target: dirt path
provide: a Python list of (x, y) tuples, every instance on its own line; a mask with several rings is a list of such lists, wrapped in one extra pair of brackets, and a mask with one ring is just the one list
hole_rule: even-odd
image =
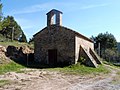
[[(53, 72), (45, 70), (30, 69), (26, 69), (24, 73), (17, 73), (13, 72), (7, 73), (4, 75), (0, 75), (0, 80), (9, 80), (10, 82), (9, 84), (2, 87), (0, 87), (0, 90), (120, 90), (120, 82), (115, 83), (112, 83), (114, 78), (115, 76), (116, 78), (118, 69), (111, 69), (111, 74), (110, 72), (109, 77), (98, 76), (94, 78), (87, 77), (83, 76), (67, 75), (64, 74), (59, 72)], [(108, 66), (107, 66), (107, 67), (111, 68)]]
[[(73, 85), (67, 90), (120, 90), (120, 81), (116, 81), (114, 84), (114, 78), (117, 77), (117, 72), (120, 71), (120, 70), (119, 70), (115, 68), (113, 68), (112, 70), (111, 68), (111, 73), (106, 77), (102, 78), (98, 77), (91, 79), (81, 82), (80, 81), (77, 85)], [(106, 66), (109, 68), (110, 68), (110, 66)]]

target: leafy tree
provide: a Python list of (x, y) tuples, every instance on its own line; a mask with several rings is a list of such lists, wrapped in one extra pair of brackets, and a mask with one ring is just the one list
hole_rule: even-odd
[(3, 4), (2, 6), (1, 0), (0, 1), (0, 22), (2, 19), (2, 10)]
[(101, 55), (104, 59), (106, 49), (110, 49), (116, 51), (117, 47), (117, 42), (113, 34), (107, 32), (105, 33), (101, 33), (97, 35), (99, 36), (93, 37), (92, 35), (92, 39), (95, 43), (95, 49), (99, 48), (98, 47), (99, 42), (100, 43), (100, 47)]
[(1, 0), (0, 1), (0, 38), (4, 39), (2, 40), (7, 40), (12, 39), (10, 40), (15, 40), (19, 41), (21, 35), (22, 37), (21, 38), (22, 42), (26, 42), (27, 40), (25, 34), (24, 35), (23, 31), (19, 25), (18, 25), (13, 16), (8, 16), (3, 18), (2, 13), (2, 6), (3, 8), (1, 1)]
[(1, 0), (0, 1), (0, 31), (2, 29), (1, 25), (1, 21), (3, 16), (2, 15), (2, 10), (3, 4), (2, 6)]
[(2, 31), (1, 29), (0, 33), (7, 38), (12, 39), (12, 37), (14, 41), (15, 40), (19, 41), (19, 39), (21, 35), (24, 36), (24, 40), (22, 40), (26, 42), (27, 40), (25, 34), (24, 34), (22, 29), (21, 28), (14, 19), (15, 18), (11, 16), (7, 16), (6, 18), (5, 16), (2, 22)]

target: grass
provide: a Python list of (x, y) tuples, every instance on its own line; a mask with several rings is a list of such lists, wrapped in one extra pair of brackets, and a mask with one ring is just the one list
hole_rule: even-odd
[(0, 45), (7, 47), (7, 46), (11, 45), (16, 47), (27, 46), (33, 49), (34, 49), (34, 45), (32, 44), (25, 43), (16, 41), (10, 42), (12, 41), (6, 41), (4, 42), (0, 42)]
[(6, 85), (10, 83), (9, 80), (0, 80), (0, 87), (4, 87), (2, 86)]
[(100, 65), (96, 68), (90, 67), (89, 67), (82, 65), (81, 66), (78, 62), (78, 64), (69, 66), (68, 67), (60, 68), (52, 68), (49, 70), (54, 70), (62, 72), (68, 74), (73, 74), (86, 75), (90, 75), (90, 74), (94, 75), (98, 75), (102, 73), (103, 74), (108, 74), (110, 71), (106, 68), (104, 67), (106, 66)]
[(16, 72), (19, 71), (21, 71), (19, 70), (25, 67), (23, 66), (18, 64), (12, 61), (13, 62), (11, 62), (7, 64), (0, 65), (0, 74), (3, 74), (7, 72), (16, 71)]
[[(96, 75), (94, 76), (101, 74), (108, 74), (110, 72), (109, 69), (108, 69), (103, 65), (99, 65), (97, 68), (89, 67), (82, 65), (79, 63), (75, 65), (72, 65), (61, 68), (60, 67), (54, 68), (47, 68), (47, 70), (58, 71), (62, 72), (66, 74), (72, 74), (87, 75), (91, 75), (89, 74), (94, 75)], [(20, 70), (23, 68), (25, 68), (25, 67), (21, 65), (14, 62), (10, 62), (12, 63), (0, 65), (0, 74), (3, 74), (7, 72), (16, 71), (18, 73), (23, 73), (25, 72)]]

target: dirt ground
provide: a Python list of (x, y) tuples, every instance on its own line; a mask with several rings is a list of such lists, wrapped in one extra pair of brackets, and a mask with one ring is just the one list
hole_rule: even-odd
[(117, 77), (117, 75), (118, 69), (111, 69), (111, 73), (109, 75), (105, 76), (98, 76), (93, 78), (93, 77), (80, 76), (76, 75), (67, 75), (59, 72), (43, 70), (35, 69), (25, 69), (24, 72), (19, 73), (11, 72), (4, 74), (5, 75), (0, 75), (0, 80), (9, 80), (10, 82), (10, 83), (4, 86), (0, 87), (0, 90), (120, 90), (120, 81), (116, 81), (114, 82), (115, 77)]

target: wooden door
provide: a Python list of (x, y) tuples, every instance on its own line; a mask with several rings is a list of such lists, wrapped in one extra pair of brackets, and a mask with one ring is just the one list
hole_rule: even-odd
[(57, 62), (57, 49), (50, 49), (52, 50), (48, 50), (48, 60), (50, 65), (56, 66)]

